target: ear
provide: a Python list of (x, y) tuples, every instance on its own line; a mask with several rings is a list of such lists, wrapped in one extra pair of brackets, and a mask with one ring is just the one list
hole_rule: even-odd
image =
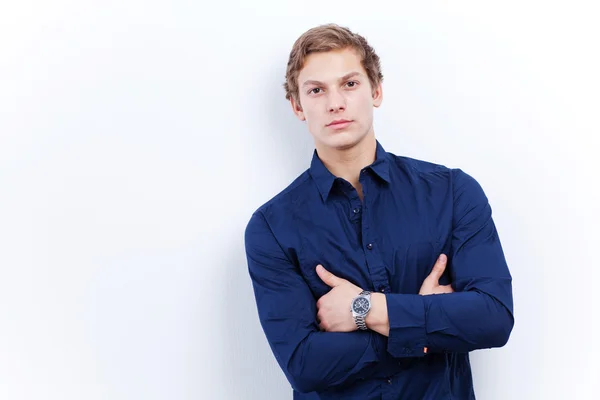
[(294, 96), (291, 96), (290, 101), (292, 109), (294, 113), (301, 121), (305, 121), (305, 117), (301, 106), (298, 102), (297, 103)]
[(381, 82), (374, 88), (373, 93), (373, 106), (378, 108), (381, 104), (383, 99), (383, 93), (382, 84)]

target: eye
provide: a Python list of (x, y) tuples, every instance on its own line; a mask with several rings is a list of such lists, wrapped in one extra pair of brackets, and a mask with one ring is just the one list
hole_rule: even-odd
[(310, 94), (317, 94), (319, 93), (314, 91), (318, 90), (320, 91), (322, 89), (318, 88), (314, 88), (310, 90), (309, 93)]
[(358, 82), (356, 81), (349, 81), (348, 80), (347, 85), (349, 85), (349, 87), (352, 87), (350, 88), (357, 86), (358, 84)]

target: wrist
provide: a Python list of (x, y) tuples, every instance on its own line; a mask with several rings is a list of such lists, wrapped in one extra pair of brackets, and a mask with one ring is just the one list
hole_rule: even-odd
[(386, 299), (385, 294), (381, 293), (371, 293), (371, 308), (365, 319), (366, 324), (369, 329), (377, 331), (379, 327), (385, 324), (387, 320), (387, 303)]

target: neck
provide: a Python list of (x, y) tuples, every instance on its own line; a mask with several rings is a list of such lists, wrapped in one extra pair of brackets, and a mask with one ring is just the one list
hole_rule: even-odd
[(355, 187), (359, 186), (359, 181), (360, 171), (365, 167), (373, 163), (376, 157), (376, 140), (372, 131), (371, 133), (364, 137), (361, 141), (350, 147), (342, 149), (328, 147), (316, 145), (317, 152), (319, 157), (325, 166), (334, 176), (342, 178), (349, 182)]

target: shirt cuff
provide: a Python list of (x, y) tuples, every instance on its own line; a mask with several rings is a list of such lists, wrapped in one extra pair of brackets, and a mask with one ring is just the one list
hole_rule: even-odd
[(402, 294), (386, 294), (388, 317), (390, 327), (388, 341), (387, 350), (392, 356), (397, 358), (406, 357), (420, 357), (426, 355), (424, 348), (428, 346), (427, 339), (425, 304), (422, 295)]

